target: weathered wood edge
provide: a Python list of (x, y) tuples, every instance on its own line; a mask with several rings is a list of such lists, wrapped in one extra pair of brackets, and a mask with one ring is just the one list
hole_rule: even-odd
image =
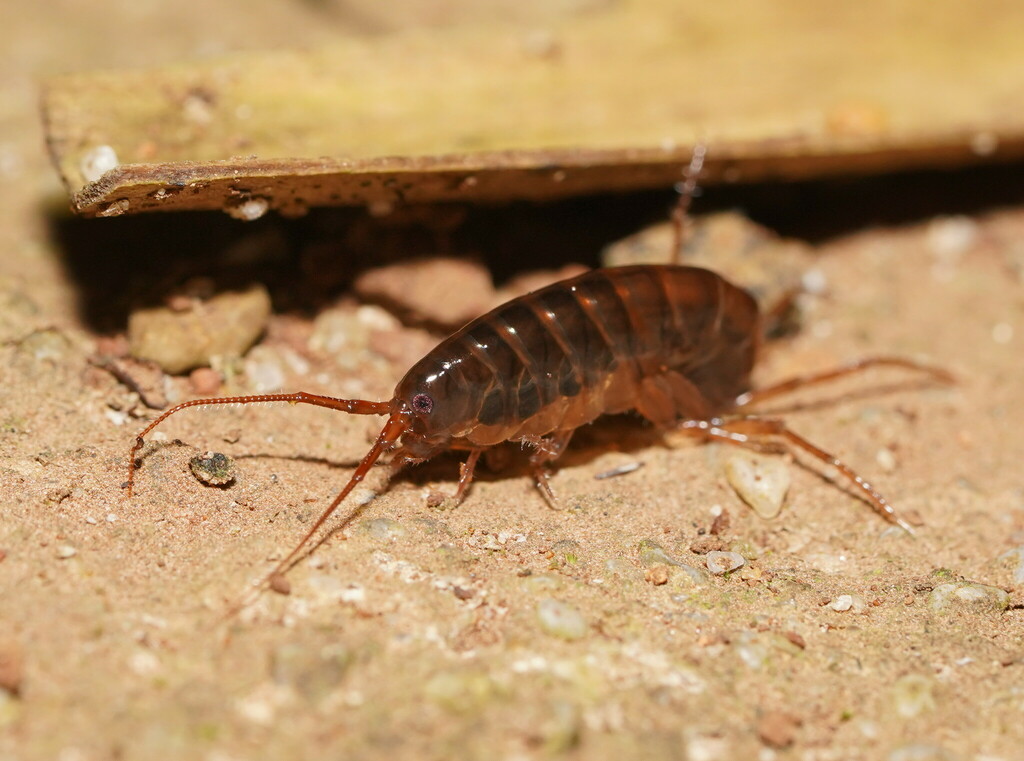
[[(72, 195), (72, 210), (85, 216), (110, 216), (153, 211), (224, 210), (237, 216), (258, 215), (261, 209), (296, 215), (311, 207), (453, 201), (552, 200), (581, 194), (672, 187), (689, 163), (693, 146), (678, 146), (672, 149), (517, 151), (362, 160), (304, 159), (257, 159), (120, 165)], [(752, 182), (779, 179), (796, 180), (819, 176), (856, 175), (915, 168), (948, 167), (1008, 160), (1024, 156), (1024, 137), (986, 135), (984, 150), (979, 150), (977, 135), (959, 132), (942, 139), (881, 144), (876, 140), (830, 141), (827, 151), (806, 139), (763, 141), (755, 144), (711, 145), (701, 183)]]

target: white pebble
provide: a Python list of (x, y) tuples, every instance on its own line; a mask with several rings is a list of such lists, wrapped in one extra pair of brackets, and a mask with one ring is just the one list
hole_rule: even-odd
[(575, 607), (567, 603), (553, 599), (544, 599), (539, 602), (537, 608), (538, 619), (543, 630), (549, 634), (568, 640), (578, 640), (587, 634), (589, 627), (586, 619)]
[(250, 351), (244, 362), (245, 373), (250, 387), (255, 393), (265, 393), (277, 391), (283, 387), (286, 381), (286, 375), (281, 358), (276, 351), (267, 347), (256, 346)]
[(360, 603), (366, 601), (366, 593), (363, 587), (350, 582), (339, 594), (339, 601), (349, 603)]
[(59, 545), (56, 550), (58, 558), (63, 559), (68, 559), (77, 555), (77, 549), (69, 545)]
[(955, 263), (974, 243), (977, 238), (978, 232), (977, 223), (965, 216), (953, 216), (933, 220), (928, 227), (926, 235), (927, 243), (930, 250), (940, 261), (949, 264)]
[(973, 582), (955, 582), (940, 585), (934, 588), (929, 596), (929, 606), (932, 611), (938, 612), (956, 608), (975, 613), (1002, 613), (1009, 605), (1009, 595), (1001, 588)]
[(1007, 551), (998, 556), (997, 560), (1014, 565), (1013, 580), (1017, 585), (1024, 584), (1024, 546), (1018, 546)]
[(88, 182), (93, 182), (99, 179), (107, 172), (117, 167), (119, 163), (116, 153), (110, 145), (101, 145), (90, 149), (83, 154), (80, 160), (79, 168), (84, 179)]
[(801, 284), (804, 291), (812, 295), (821, 295), (828, 289), (828, 280), (826, 275), (820, 268), (813, 268), (806, 271), (801, 278)]
[(352, 501), (355, 506), (361, 507), (366, 505), (376, 498), (377, 494), (373, 489), (363, 487), (353, 490), (352, 495)]
[(887, 473), (891, 473), (896, 469), (897, 465), (896, 459), (894, 453), (889, 448), (881, 448), (876, 454), (876, 461), (881, 469)]
[(706, 557), (706, 564), (708, 571), (716, 575), (721, 575), (739, 568), (746, 564), (746, 560), (738, 553), (732, 552), (710, 551)]
[(836, 597), (829, 605), (830, 608), (838, 612), (845, 612), (850, 611), (854, 613), (861, 613), (865, 611), (867, 606), (865, 600), (858, 595), (844, 594)]
[(788, 463), (777, 457), (761, 457), (745, 453), (736, 453), (727, 460), (724, 467), (726, 478), (742, 500), (748, 504), (760, 517), (768, 519), (776, 517), (781, 510), (791, 479)]
[(121, 426), (128, 422), (129, 418), (128, 414), (121, 410), (117, 410), (106, 408), (104, 411), (104, 415), (114, 426)]
[(391, 330), (396, 330), (401, 327), (401, 322), (390, 313), (378, 306), (374, 305), (361, 305), (356, 309), (355, 314), (356, 321), (362, 325), (370, 329), (386, 331)]
[(140, 676), (152, 676), (159, 673), (161, 669), (161, 664), (157, 656), (150, 651), (140, 650), (132, 655), (129, 661), (129, 666), (133, 672)]

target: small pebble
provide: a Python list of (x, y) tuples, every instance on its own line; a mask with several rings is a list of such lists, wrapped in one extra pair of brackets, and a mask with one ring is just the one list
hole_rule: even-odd
[(639, 576), (639, 570), (629, 561), (625, 558), (621, 557), (613, 557), (605, 561), (603, 565), (604, 570), (610, 574), (626, 580), (636, 580)]
[(786, 631), (782, 635), (794, 645), (801, 650), (806, 649), (806, 641), (801, 635), (793, 631)]
[(667, 554), (661, 545), (649, 539), (644, 539), (639, 542), (638, 547), (638, 555), (641, 564), (647, 567), (651, 567), (660, 564), (679, 565), (679, 562)]
[(68, 559), (77, 555), (77, 549), (69, 545), (61, 545), (56, 548), (57, 557), (61, 559)]
[(652, 585), (657, 586), (667, 584), (669, 577), (669, 566), (665, 565), (655, 565), (645, 571), (645, 580)]
[(201, 396), (211, 396), (217, 393), (220, 389), (222, 381), (220, 373), (208, 367), (201, 367), (192, 371), (189, 376), (189, 380), (192, 392), (196, 395)]
[(1012, 579), (1015, 584), (1020, 585), (1024, 585), (1024, 546), (1018, 546), (1007, 551), (998, 556), (997, 561), (998, 564), (1004, 564), (1012, 569)]
[(966, 216), (938, 217), (929, 224), (926, 234), (926, 242), (931, 252), (936, 258), (948, 263), (953, 263), (975, 244), (979, 234), (977, 222)]
[(450, 498), (444, 492), (429, 492), (425, 501), (427, 507), (433, 509), (438, 509), (445, 505), (446, 501)]
[(797, 730), (802, 723), (799, 718), (781, 711), (768, 711), (761, 716), (757, 723), (757, 733), (762, 742), (772, 748), (781, 749), (792, 745), (796, 737)]
[(876, 453), (876, 460), (881, 470), (887, 473), (891, 473), (895, 471), (897, 464), (895, 455), (891, 449), (883, 448)]
[(361, 523), (360, 527), (366, 534), (375, 539), (381, 541), (394, 541), (407, 535), (407, 530), (403, 524), (393, 519), (385, 517), (367, 520)]
[(16, 642), (10, 640), (0, 641), (0, 689), (12, 695), (16, 696), (20, 694), (24, 677), (24, 660), (21, 648)]
[(283, 595), (289, 595), (291, 592), (291, 583), (283, 573), (274, 573), (269, 578), (269, 588), (276, 593)]
[(742, 632), (740, 636), (731, 643), (733, 649), (746, 666), (755, 670), (761, 670), (769, 656), (769, 647), (766, 641), (753, 632)]
[(415, 321), (425, 321), (449, 328), (456, 328), (486, 311), (493, 300), (494, 290), (490, 271), (481, 264), (463, 259), (438, 257), (400, 263), (368, 270), (358, 276), (353, 284), (354, 292), (365, 300), (378, 302), (402, 312)]
[(721, 575), (737, 569), (743, 566), (746, 562), (741, 554), (734, 552), (710, 551), (706, 557), (706, 564), (708, 571), (715, 575)]
[(762, 457), (746, 453), (736, 453), (727, 459), (724, 466), (725, 475), (730, 484), (740, 497), (745, 502), (762, 518), (770, 519), (776, 517), (780, 512), (790, 485), (791, 478), (789, 466), (783, 459), (776, 457)]
[(866, 601), (859, 595), (844, 594), (838, 596), (827, 606), (838, 612), (845, 612), (850, 611), (854, 613), (863, 613), (867, 607)]
[(202, 483), (206, 485), (219, 487), (228, 485), (235, 480), (235, 465), (233, 459), (219, 452), (207, 452), (202, 455), (198, 455), (190, 459), (189, 465), (194, 476)]
[[(72, 343), (63, 333), (55, 328), (46, 328), (33, 331), (16, 343), (19, 356), (28, 358), (37, 363), (59, 363), (67, 361), (72, 349)], [(47, 368), (45, 372), (50, 372)]]
[(539, 602), (537, 608), (537, 614), (542, 629), (549, 634), (569, 641), (581, 639), (587, 634), (589, 627), (586, 619), (575, 607), (567, 603), (553, 599), (544, 599)]
[(132, 357), (153, 360), (168, 373), (177, 374), (210, 364), (216, 357), (238, 357), (244, 354), (264, 331), (271, 312), (270, 298), (265, 288), (257, 284), (242, 292), (225, 292), (196, 303), (183, 312), (166, 307), (137, 310), (129, 316), (128, 336)]
[(638, 543), (638, 559), (643, 567), (650, 569), (660, 565), (678, 569), (678, 573), (674, 573), (674, 578), (688, 585), (701, 585), (707, 583), (708, 578), (706, 572), (690, 565), (679, 561), (669, 555), (658, 543), (646, 538)]
[(1001, 588), (970, 582), (955, 582), (940, 585), (934, 588), (929, 596), (929, 607), (934, 612), (942, 612), (959, 608), (963, 610), (981, 613), (988, 612), (999, 613), (1005, 610), (1009, 605), (1009, 595)]
[(243, 365), (248, 386), (251, 391), (258, 394), (278, 392), (285, 386), (287, 379), (287, 370), (284, 359), (278, 351), (268, 346), (256, 346), (249, 352), (244, 361)]

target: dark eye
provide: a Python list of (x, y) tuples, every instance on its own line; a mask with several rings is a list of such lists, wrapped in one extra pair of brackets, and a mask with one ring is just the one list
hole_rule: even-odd
[(433, 407), (434, 403), (433, 399), (428, 394), (416, 394), (412, 399), (412, 406), (415, 411), (425, 414), (430, 413)]

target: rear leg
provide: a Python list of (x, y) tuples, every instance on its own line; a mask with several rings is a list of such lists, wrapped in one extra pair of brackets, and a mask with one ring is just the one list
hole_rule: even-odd
[(923, 373), (940, 383), (951, 384), (956, 382), (954, 376), (947, 371), (905, 358), (899, 357), (878, 356), (863, 358), (835, 368), (810, 374), (796, 376), (760, 389), (753, 390), (740, 395), (734, 402), (736, 409), (756, 404), (766, 399), (785, 394), (800, 388), (817, 385), (861, 372), (874, 367), (895, 367)]
[(733, 444), (744, 445), (756, 444), (759, 437), (778, 437), (806, 452), (824, 464), (834, 468), (853, 485), (864, 500), (887, 521), (899, 526), (911, 534), (915, 533), (911, 526), (899, 516), (887, 500), (868, 482), (838, 458), (790, 430), (783, 420), (775, 418), (742, 417), (730, 420), (715, 418), (708, 420), (685, 420), (678, 426), (682, 430), (697, 433), (707, 438)]

